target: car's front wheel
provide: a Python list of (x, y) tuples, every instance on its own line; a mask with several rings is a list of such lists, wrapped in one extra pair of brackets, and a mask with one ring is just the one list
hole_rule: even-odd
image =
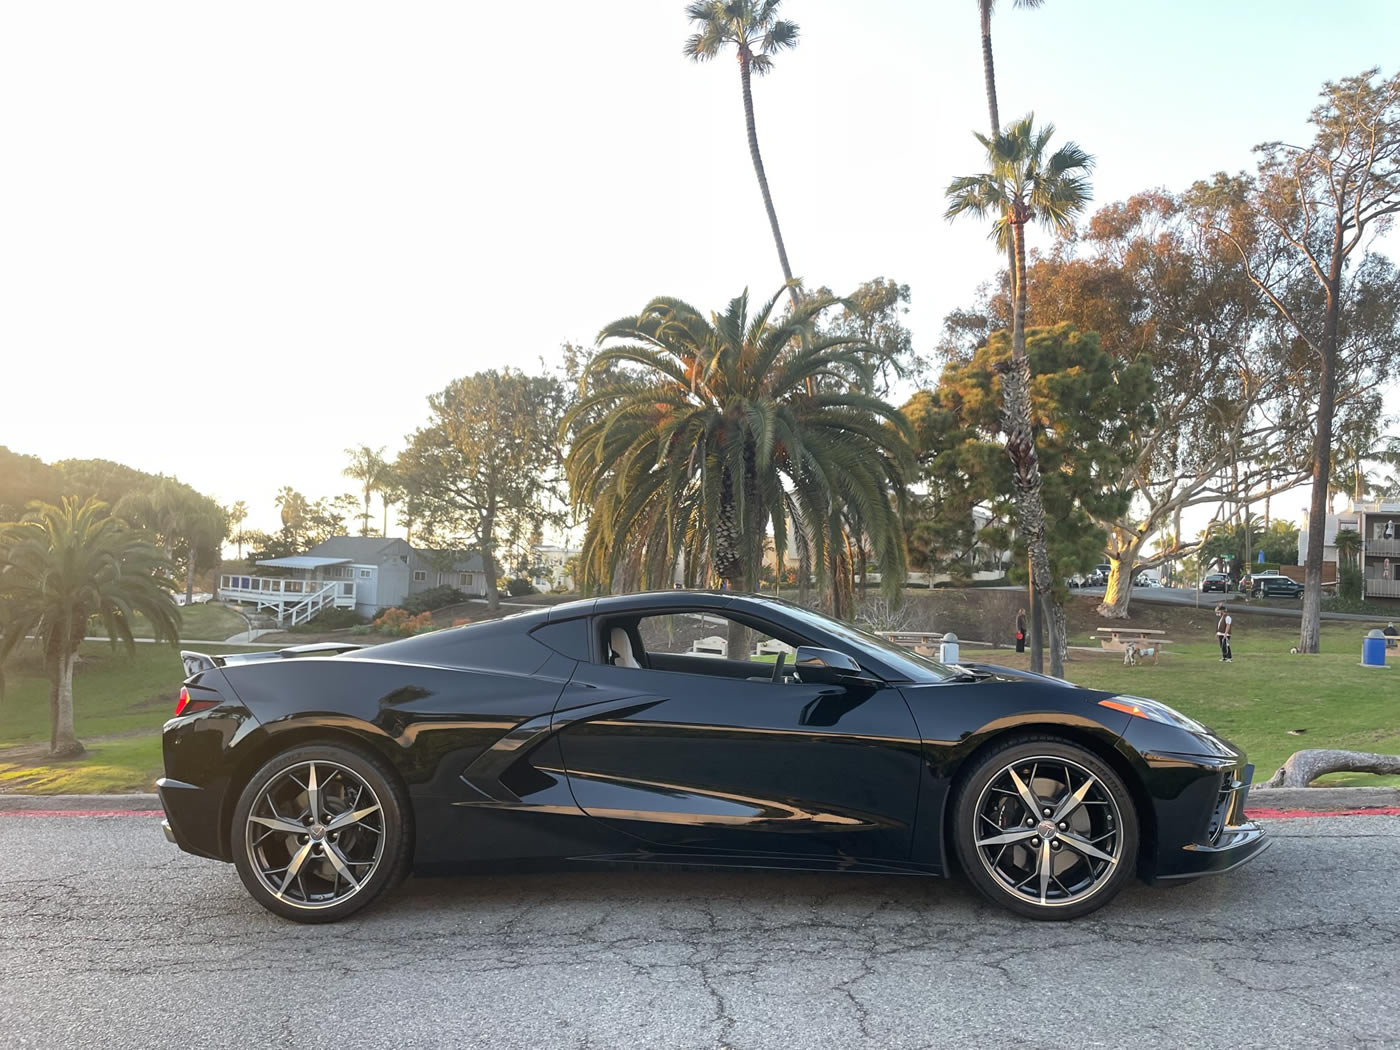
[(257, 901), (276, 914), (296, 921), (316, 923), (340, 920), (367, 906), (406, 873), (411, 845), (411, 809), (402, 785), (381, 759), (337, 744), (299, 746), (273, 757), (248, 782), (235, 809), (232, 829), (233, 861), (246, 888)]
[(1041, 920), (1062, 920), (1084, 915), (1110, 902), (1135, 871), (1138, 847), (1138, 822), (1131, 797), (1121, 778), (1095, 754), (1073, 742), (1053, 736), (1015, 737), (981, 757), (961, 782), (953, 803), (955, 847), (964, 872), (983, 896), (1022, 915)]

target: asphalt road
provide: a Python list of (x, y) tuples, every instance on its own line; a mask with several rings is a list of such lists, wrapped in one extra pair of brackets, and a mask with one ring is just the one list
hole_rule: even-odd
[(982, 905), (962, 883), (897, 877), (675, 872), (538, 874), (410, 881), (367, 915), (339, 926), (305, 927), (274, 919), (247, 899), (231, 867), (188, 857), (163, 841), (154, 819), (0, 816), (0, 1045), (6, 1048), (219, 1047), (745, 1048), (1206, 1047), (1400, 1046), (1400, 816), (1273, 820), (1274, 849), (1234, 874), (1173, 889), (1131, 888), (1104, 913), (1068, 925), (1015, 920)]

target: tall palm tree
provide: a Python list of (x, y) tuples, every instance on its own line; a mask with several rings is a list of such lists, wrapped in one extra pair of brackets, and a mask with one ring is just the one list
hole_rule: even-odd
[(365, 444), (354, 448), (349, 448), (344, 451), (351, 457), (350, 465), (344, 469), (343, 475), (359, 482), (362, 488), (364, 504), (364, 510), (362, 516), (362, 535), (369, 535), (370, 504), (372, 494), (380, 489), (387, 479), (387, 465), (383, 458), (384, 447), (373, 449)]
[(242, 523), (247, 519), (248, 513), (245, 501), (238, 500), (227, 511), (227, 518), (229, 527), (232, 532), (231, 538), (237, 545), (237, 559), (242, 560), (242, 547), (247, 535), (242, 528)]
[[(995, 135), (1001, 128), (995, 79), (991, 33), (991, 19), (995, 6), (995, 0), (978, 0), (985, 87), (989, 112), (991, 133)], [(1041, 7), (1044, 0), (1015, 0), (1014, 7), (1033, 9)]]
[[(897, 409), (867, 392), (836, 384), (838, 377), (878, 349), (852, 336), (813, 335), (816, 319), (836, 300), (812, 297), (779, 319), (773, 315), (781, 290), (750, 316), (747, 291), (710, 318), (678, 299), (656, 298), (638, 316), (621, 319), (601, 331), (600, 350), (583, 373), (580, 394), (561, 426), (572, 438), (566, 468), (575, 509), (592, 511), (581, 557), (584, 589), (608, 588), (620, 569), (632, 572), (638, 584), (667, 586), (679, 558), (689, 583), (717, 577), (734, 589), (757, 590), (768, 528), (779, 566), (792, 539), (809, 551), (820, 576), (832, 549), (842, 545), (843, 512), (867, 537), (887, 583), (897, 589), (904, 579), (905, 555), (900, 520), (912, 458), (909, 424)], [(809, 394), (807, 379), (824, 379), (829, 389)]]
[(51, 682), (52, 733), (51, 754), (66, 758), (83, 752), (74, 730), (73, 677), (77, 653), (91, 618), (99, 619), (113, 647), (121, 640), (129, 652), (133, 650), (132, 619), (139, 613), (151, 623), (157, 638), (178, 642), (180, 612), (171, 599), (172, 584), (168, 563), (159, 550), (121, 520), (109, 515), (105, 504), (91, 498), (81, 504), (66, 498), (61, 507), (35, 503), (21, 521), (0, 525), (0, 666), (28, 634), (34, 635)]
[[(1009, 245), (1014, 254), (1013, 360), (1002, 381), (1007, 448), (1014, 468), (1021, 531), (1030, 549), (1035, 588), (1049, 596), (1052, 584), (1046, 543), (1040, 472), (1033, 438), (1029, 396), (1030, 370), (1024, 343), (1027, 310), (1025, 226), (1035, 220), (1058, 231), (1067, 230), (1091, 197), (1087, 173), (1094, 163), (1092, 157), (1071, 142), (1050, 153), (1053, 124), (1036, 129), (1031, 114), (991, 138), (974, 133), (987, 152), (989, 168), (984, 174), (956, 178), (947, 189), (949, 221), (967, 212), (981, 218), (994, 217), (992, 236), (1004, 252)], [(1050, 632), (1052, 673), (1062, 673), (1065, 641), (1064, 610), (1060, 603), (1052, 603)], [(1039, 655), (1033, 650), (1033, 664)]]
[(751, 76), (764, 76), (773, 69), (773, 56), (780, 51), (793, 48), (798, 44), (799, 28), (795, 22), (776, 18), (781, 0), (695, 0), (686, 7), (686, 15), (699, 29), (686, 40), (684, 53), (695, 61), (702, 62), (713, 58), (727, 45), (734, 45), (738, 59), (749, 150), (790, 297), (795, 309), (799, 298), (777, 218), (758, 144), (751, 90)]

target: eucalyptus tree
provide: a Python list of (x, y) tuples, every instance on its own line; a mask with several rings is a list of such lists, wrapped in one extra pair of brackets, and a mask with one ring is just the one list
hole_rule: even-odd
[[(1374, 235), (1388, 228), (1400, 212), (1400, 73), (1377, 83), (1378, 68), (1322, 86), (1322, 100), (1311, 115), (1312, 141), (1304, 144), (1269, 142), (1255, 148), (1260, 157), (1256, 178), (1244, 182), (1243, 207), (1225, 208), (1210, 229), (1236, 249), (1252, 280), (1292, 335), (1316, 361), (1318, 378), (1302, 619), (1299, 650), (1311, 653), (1319, 651), (1324, 527), (1332, 468), (1333, 434), (1344, 333), (1348, 318), (1348, 285), (1365, 269), (1365, 255)], [(1320, 296), (1322, 309), (1312, 308)], [(1351, 268), (1354, 256), (1363, 262)]]
[[(992, 237), (1004, 252), (1010, 245), (1015, 257), (1012, 354), (1002, 382), (1007, 452), (1013, 464), (1020, 530), (1030, 552), (1035, 588), (1041, 595), (1051, 595), (1053, 584), (1045, 539), (1046, 526), (1041, 491), (1042, 484), (1033, 436), (1029, 394), (1030, 368), (1026, 353), (1025, 330), (1027, 309), (1025, 227), (1035, 221), (1058, 231), (1067, 231), (1091, 197), (1087, 174), (1093, 163), (1092, 157), (1071, 141), (1050, 152), (1055, 126), (1047, 124), (1037, 129), (1030, 114), (992, 138), (974, 133), (987, 152), (988, 170), (980, 174), (956, 178), (948, 187), (946, 217), (950, 220), (964, 214), (993, 219)], [(1066, 639), (1063, 604), (1052, 601), (1050, 631), (1052, 674), (1062, 670)], [(1032, 666), (1040, 662), (1039, 648), (1032, 648)]]
[(590, 511), (581, 564), (585, 589), (608, 589), (620, 573), (641, 586), (669, 585), (680, 561), (688, 585), (717, 578), (733, 589), (757, 590), (768, 531), (779, 567), (792, 544), (823, 578), (833, 553), (844, 545), (843, 518), (867, 537), (888, 589), (897, 592), (906, 576), (901, 522), (907, 481), (913, 466), (909, 425), (897, 408), (847, 381), (880, 350), (850, 334), (818, 335), (819, 317), (837, 301), (811, 296), (783, 316), (774, 316), (781, 290), (751, 313), (747, 292), (731, 300), (724, 312), (708, 316), (677, 298), (656, 298), (639, 313), (608, 325), (599, 336), (601, 350), (589, 361), (563, 429), (572, 436), (566, 467), (575, 509)]
[(51, 682), (51, 753), (56, 757), (70, 757), (83, 753), (74, 725), (73, 679), (77, 653), (92, 620), (99, 622), (114, 648), (118, 642), (134, 652), (133, 621), (138, 614), (150, 622), (156, 638), (177, 642), (181, 615), (171, 596), (173, 586), (168, 563), (159, 549), (119, 519), (111, 516), (101, 501), (64, 499), (61, 506), (37, 504), (19, 521), (0, 525), (0, 667), (28, 635), (33, 637)]
[(696, 62), (709, 61), (730, 45), (734, 46), (739, 67), (747, 138), (752, 162), (778, 254), (781, 268), (794, 308), (798, 302), (798, 295), (772, 199), (757, 139), (751, 85), (751, 77), (765, 75), (773, 70), (773, 55), (797, 46), (800, 27), (794, 22), (776, 17), (781, 0), (696, 0), (686, 6), (686, 15), (698, 28), (685, 42), (684, 53)]

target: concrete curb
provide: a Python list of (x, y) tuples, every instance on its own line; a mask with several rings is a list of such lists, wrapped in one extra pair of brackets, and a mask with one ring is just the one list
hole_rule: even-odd
[(46, 795), (0, 794), (0, 812), (49, 811), (143, 811), (162, 809), (158, 794), (139, 794), (81, 795)]
[(1389, 809), (1400, 808), (1400, 788), (1382, 787), (1257, 788), (1250, 789), (1246, 810), (1257, 809), (1322, 811), (1326, 812), (1368, 809)]
[[(1300, 810), (1322, 812), (1400, 808), (1400, 787), (1357, 787), (1285, 788), (1269, 789), (1260, 787), (1250, 790), (1248, 809), (1291, 811)], [(162, 808), (157, 794), (136, 794), (90, 795), (46, 795), (0, 794), (0, 812), (45, 811), (148, 811)]]

